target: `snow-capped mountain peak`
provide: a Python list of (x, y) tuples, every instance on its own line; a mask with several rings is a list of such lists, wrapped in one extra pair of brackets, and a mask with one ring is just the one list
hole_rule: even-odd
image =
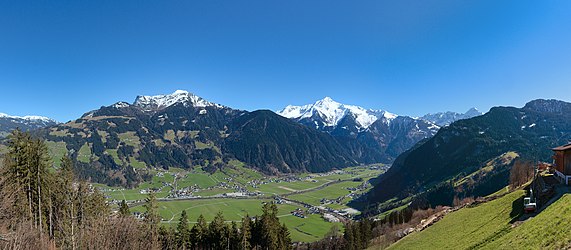
[(56, 123), (58, 122), (50, 118), (42, 116), (28, 115), (30, 116), (14, 116), (3, 113), (0, 113), (0, 118), (5, 118), (19, 120), (36, 121), (48, 123)]
[(130, 104), (125, 102), (118, 102), (112, 105), (111, 106), (111, 107), (118, 108), (125, 108), (130, 106)]
[(388, 123), (397, 116), (386, 111), (365, 109), (358, 106), (342, 104), (335, 101), (330, 97), (326, 97), (317, 101), (313, 104), (298, 106), (289, 105), (282, 110), (277, 112), (278, 114), (287, 118), (300, 120), (307, 119), (319, 119), (319, 121), (314, 121), (314, 123), (318, 128), (321, 122), (326, 127), (334, 127), (345, 117), (349, 114), (353, 116), (358, 125), (359, 129), (366, 129), (377, 120), (384, 117)]
[(467, 111), (468, 112), (462, 113), (458, 113), (449, 111), (447, 112), (442, 112), (431, 114), (424, 115), (424, 116), (420, 118), (431, 122), (440, 126), (446, 126), (458, 120), (467, 119), (477, 116), (483, 115), (482, 114), (477, 108), (472, 108)]
[(138, 96), (133, 104), (133, 105), (141, 108), (148, 111), (161, 109), (180, 103), (184, 105), (189, 105), (195, 107), (206, 107), (211, 106), (216, 107), (220, 107), (222, 106), (208, 101), (187, 91), (183, 90), (176, 90), (174, 93), (165, 95), (145, 96)]
[(59, 123), (54, 120), (47, 117), (41, 116), (14, 116), (3, 113), (0, 113), (0, 138), (3, 138), (9, 134), (14, 129), (18, 128), (24, 131), (28, 131), (46, 127), (56, 125)]
[(482, 115), (484, 113), (480, 112), (477, 108), (471, 108), (466, 112), (465, 111), (464, 116), (467, 117), (473, 117)]

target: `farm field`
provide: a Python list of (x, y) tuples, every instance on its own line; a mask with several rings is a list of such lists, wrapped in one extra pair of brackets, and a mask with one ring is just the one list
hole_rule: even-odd
[[(163, 224), (174, 226), (178, 223), (182, 210), (186, 210), (191, 224), (196, 223), (197, 218), (202, 214), (207, 221), (211, 221), (218, 211), (222, 211), (227, 221), (234, 221), (239, 223), (245, 215), (253, 216), (260, 215), (263, 202), (268, 202), (272, 200), (264, 199), (212, 199), (198, 200), (186, 201), (173, 201), (159, 202), (160, 215), (163, 219)], [(311, 242), (321, 239), (331, 228), (334, 224), (338, 224), (341, 229), (340, 223), (331, 223), (324, 220), (317, 214), (311, 214), (304, 218), (293, 216), (290, 212), (302, 207), (292, 204), (278, 204), (280, 222), (285, 223), (290, 229), (291, 236), (293, 241)], [(142, 213), (146, 210), (141, 206), (138, 206), (131, 209), (132, 212), (138, 212)]]
[[(124, 199), (132, 205), (131, 212), (144, 212), (141, 202), (147, 197), (149, 191), (154, 191), (159, 199), (159, 211), (165, 225), (176, 225), (182, 210), (186, 210), (192, 224), (201, 213), (208, 221), (212, 219), (218, 211), (222, 211), (227, 221), (234, 221), (238, 222), (247, 214), (253, 216), (261, 214), (262, 202), (278, 201), (280, 221), (289, 227), (293, 241), (310, 242), (321, 239), (336, 223), (342, 231), (342, 224), (338, 222), (330, 222), (323, 219), (321, 212), (311, 211), (302, 204), (334, 210), (341, 210), (347, 208), (346, 204), (356, 197), (369, 189), (368, 179), (378, 176), (385, 169), (381, 167), (369, 166), (354, 167), (327, 173), (313, 174), (304, 173), (295, 175), (267, 177), (251, 169), (245, 168), (242, 163), (235, 161), (232, 167), (211, 174), (198, 167), (189, 171), (181, 169), (159, 170), (153, 170), (152, 179), (139, 185), (139, 187), (132, 189), (118, 188), (97, 184), (93, 185), (100, 188), (113, 205)], [(305, 212), (305, 218), (294, 216), (291, 212), (299, 208)], [(294, 202), (288, 202), (280, 197), (285, 197)], [(323, 198), (333, 201), (322, 202)], [(241, 197), (230, 197), (237, 194)]]
[[(346, 196), (352, 193), (348, 188), (355, 188), (360, 185), (362, 185), (362, 182), (354, 182), (344, 182), (333, 184), (322, 189), (310, 192), (288, 196), (288, 198), (292, 199), (306, 203), (316, 206), (322, 205), (320, 200), (324, 199), (331, 200), (340, 199), (342, 200), (341, 204), (345, 204), (351, 200)], [(348, 208), (343, 205), (333, 206), (337, 204), (329, 204), (325, 207), (332, 207), (330, 208), (335, 209)]]

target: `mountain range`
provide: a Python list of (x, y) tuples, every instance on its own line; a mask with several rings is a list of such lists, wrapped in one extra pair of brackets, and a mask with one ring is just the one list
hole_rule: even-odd
[(445, 112), (426, 115), (420, 118), (397, 115), (384, 110), (367, 109), (357, 106), (338, 103), (328, 96), (314, 103), (301, 106), (294, 106), (290, 105), (277, 112), (280, 115), (302, 124), (330, 134), (350, 145), (353, 153), (359, 155), (367, 161), (390, 163), (399, 155), (420, 141), (433, 136), (442, 126), (446, 126), (455, 121), (480, 115), (482, 114), (474, 108), (463, 114), (452, 112)]
[(421, 119), (429, 121), (441, 127), (449, 125), (454, 122), (459, 120), (466, 119), (482, 115), (483, 113), (479, 111), (479, 110), (475, 108), (470, 108), (467, 112), (463, 113), (449, 112), (451, 111), (445, 112), (439, 112), (437, 113), (424, 115)]
[[(366, 109), (356, 106), (337, 103), (330, 98), (325, 98), (311, 105), (299, 106), (288, 106), (277, 114), (268, 110), (248, 112), (213, 103), (186, 91), (178, 90), (171, 94), (151, 96), (136, 96), (134, 103), (120, 102), (85, 113), (78, 119), (65, 123), (58, 123), (48, 118), (38, 118), (35, 127), (27, 127), (23, 129), (40, 129), (35, 132), (46, 139), (56, 164), (65, 152), (71, 152), (71, 157), (75, 160), (80, 177), (94, 181), (114, 185), (133, 186), (146, 178), (146, 168), (188, 168), (199, 167), (211, 171), (230, 166), (233, 159), (243, 162), (248, 166), (269, 174), (300, 172), (322, 172), (354, 165), (383, 162), (390, 163), (400, 154), (422, 140), (432, 137), (441, 127), (427, 119), (396, 115), (386, 111)], [(448, 112), (449, 116), (441, 116), (441, 121), (447, 118), (458, 119), (462, 115)]]
[(239, 160), (248, 166), (269, 174), (300, 172), (321, 172), (353, 165), (360, 163), (345, 145), (330, 135), (302, 125), (271, 112), (263, 110), (251, 112), (234, 109), (207, 101), (191, 93), (184, 91), (177, 91), (171, 94), (152, 96), (138, 96), (133, 103), (120, 102), (85, 113), (80, 119), (45, 128), (39, 132), (48, 142), (54, 152), (72, 152), (71, 156), (77, 163), (79, 175), (83, 178), (112, 185), (134, 186), (146, 177), (145, 170), (149, 168), (187, 168), (200, 167), (212, 172), (223, 167), (230, 167), (232, 160)]
[(58, 122), (52, 119), (46, 117), (40, 116), (22, 116), (24, 117), (17, 116), (13, 116), (2, 113), (0, 113), (0, 137), (4, 137), (11, 131), (17, 128), (19, 128), (24, 131), (28, 131), (37, 129), (58, 124)]
[[(410, 202), (411, 198), (420, 198), (434, 206), (451, 204), (454, 197), (485, 196), (508, 185), (509, 168), (491, 169), (485, 167), (486, 162), (510, 152), (516, 153), (523, 160), (551, 162), (552, 151), (550, 149), (556, 146), (566, 144), (571, 137), (571, 103), (555, 100), (544, 100), (540, 99), (529, 102), (523, 108), (507, 107), (495, 107), (482, 116), (457, 121), (441, 129), (435, 136), (418, 144), (398, 157), (391, 168), (375, 181), (375, 185), (366, 198), (366, 203), (381, 204), (380, 211), (390, 209), (389, 202), (399, 206), (404, 203), (393, 203), (397, 201)], [(463, 179), (470, 186), (457, 186)]]

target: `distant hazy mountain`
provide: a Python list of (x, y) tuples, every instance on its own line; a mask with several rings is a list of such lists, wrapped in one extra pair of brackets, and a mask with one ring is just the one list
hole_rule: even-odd
[(463, 113), (449, 112), (451, 111), (445, 112), (441, 112), (432, 114), (428, 114), (420, 118), (426, 120), (438, 125), (439, 126), (445, 126), (449, 125), (454, 122), (463, 119), (467, 119), (478, 116), (484, 114), (475, 108), (471, 108), (466, 112), (462, 114)]
[(4, 137), (13, 130), (19, 128), (24, 131), (28, 131), (37, 129), (58, 124), (58, 122), (52, 119), (46, 117), (40, 116), (22, 116), (24, 117), (17, 116), (13, 116), (2, 113), (0, 113), (0, 137)]
[(358, 106), (343, 104), (336, 102), (329, 97), (324, 98), (312, 104), (297, 106), (290, 105), (276, 113), (307, 126), (329, 133), (338, 139), (352, 145), (353, 154), (359, 155), (360, 160), (390, 163), (400, 154), (421, 140), (432, 137), (440, 127), (427, 120), (397, 115), (384, 110), (366, 109)]

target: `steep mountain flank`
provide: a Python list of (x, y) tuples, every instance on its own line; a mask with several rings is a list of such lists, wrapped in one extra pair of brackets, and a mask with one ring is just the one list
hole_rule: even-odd
[(296, 172), (319, 172), (354, 165), (358, 159), (348, 147), (328, 134), (299, 124), (269, 111), (260, 111), (250, 112), (232, 109), (218, 104), (212, 103), (185, 91), (177, 91), (171, 95), (139, 96), (133, 104), (119, 102), (87, 113), (77, 120), (44, 129), (41, 133), (48, 141), (50, 149), (56, 161), (68, 151), (78, 164), (78, 171), (83, 178), (114, 185), (135, 185), (143, 179), (148, 168), (191, 168), (199, 166), (211, 171), (227, 166), (230, 160), (237, 159), (258, 170), (274, 174)]
[[(367, 201), (373, 203), (382, 203), (392, 199), (404, 199), (412, 194), (417, 194), (446, 181), (467, 175), (477, 170), (487, 161), (506, 152), (513, 151), (518, 152), (523, 159), (550, 161), (552, 153), (549, 148), (568, 142), (571, 137), (571, 103), (554, 100), (536, 100), (526, 104), (524, 108), (504, 107), (495, 107), (484, 115), (464, 120), (457, 121), (448, 126), (443, 128), (432, 138), (418, 144), (410, 150), (399, 156), (395, 161), (392, 168), (375, 181), (376, 185), (369, 193)], [(494, 190), (506, 185), (507, 179), (496, 183), (489, 183)]]

